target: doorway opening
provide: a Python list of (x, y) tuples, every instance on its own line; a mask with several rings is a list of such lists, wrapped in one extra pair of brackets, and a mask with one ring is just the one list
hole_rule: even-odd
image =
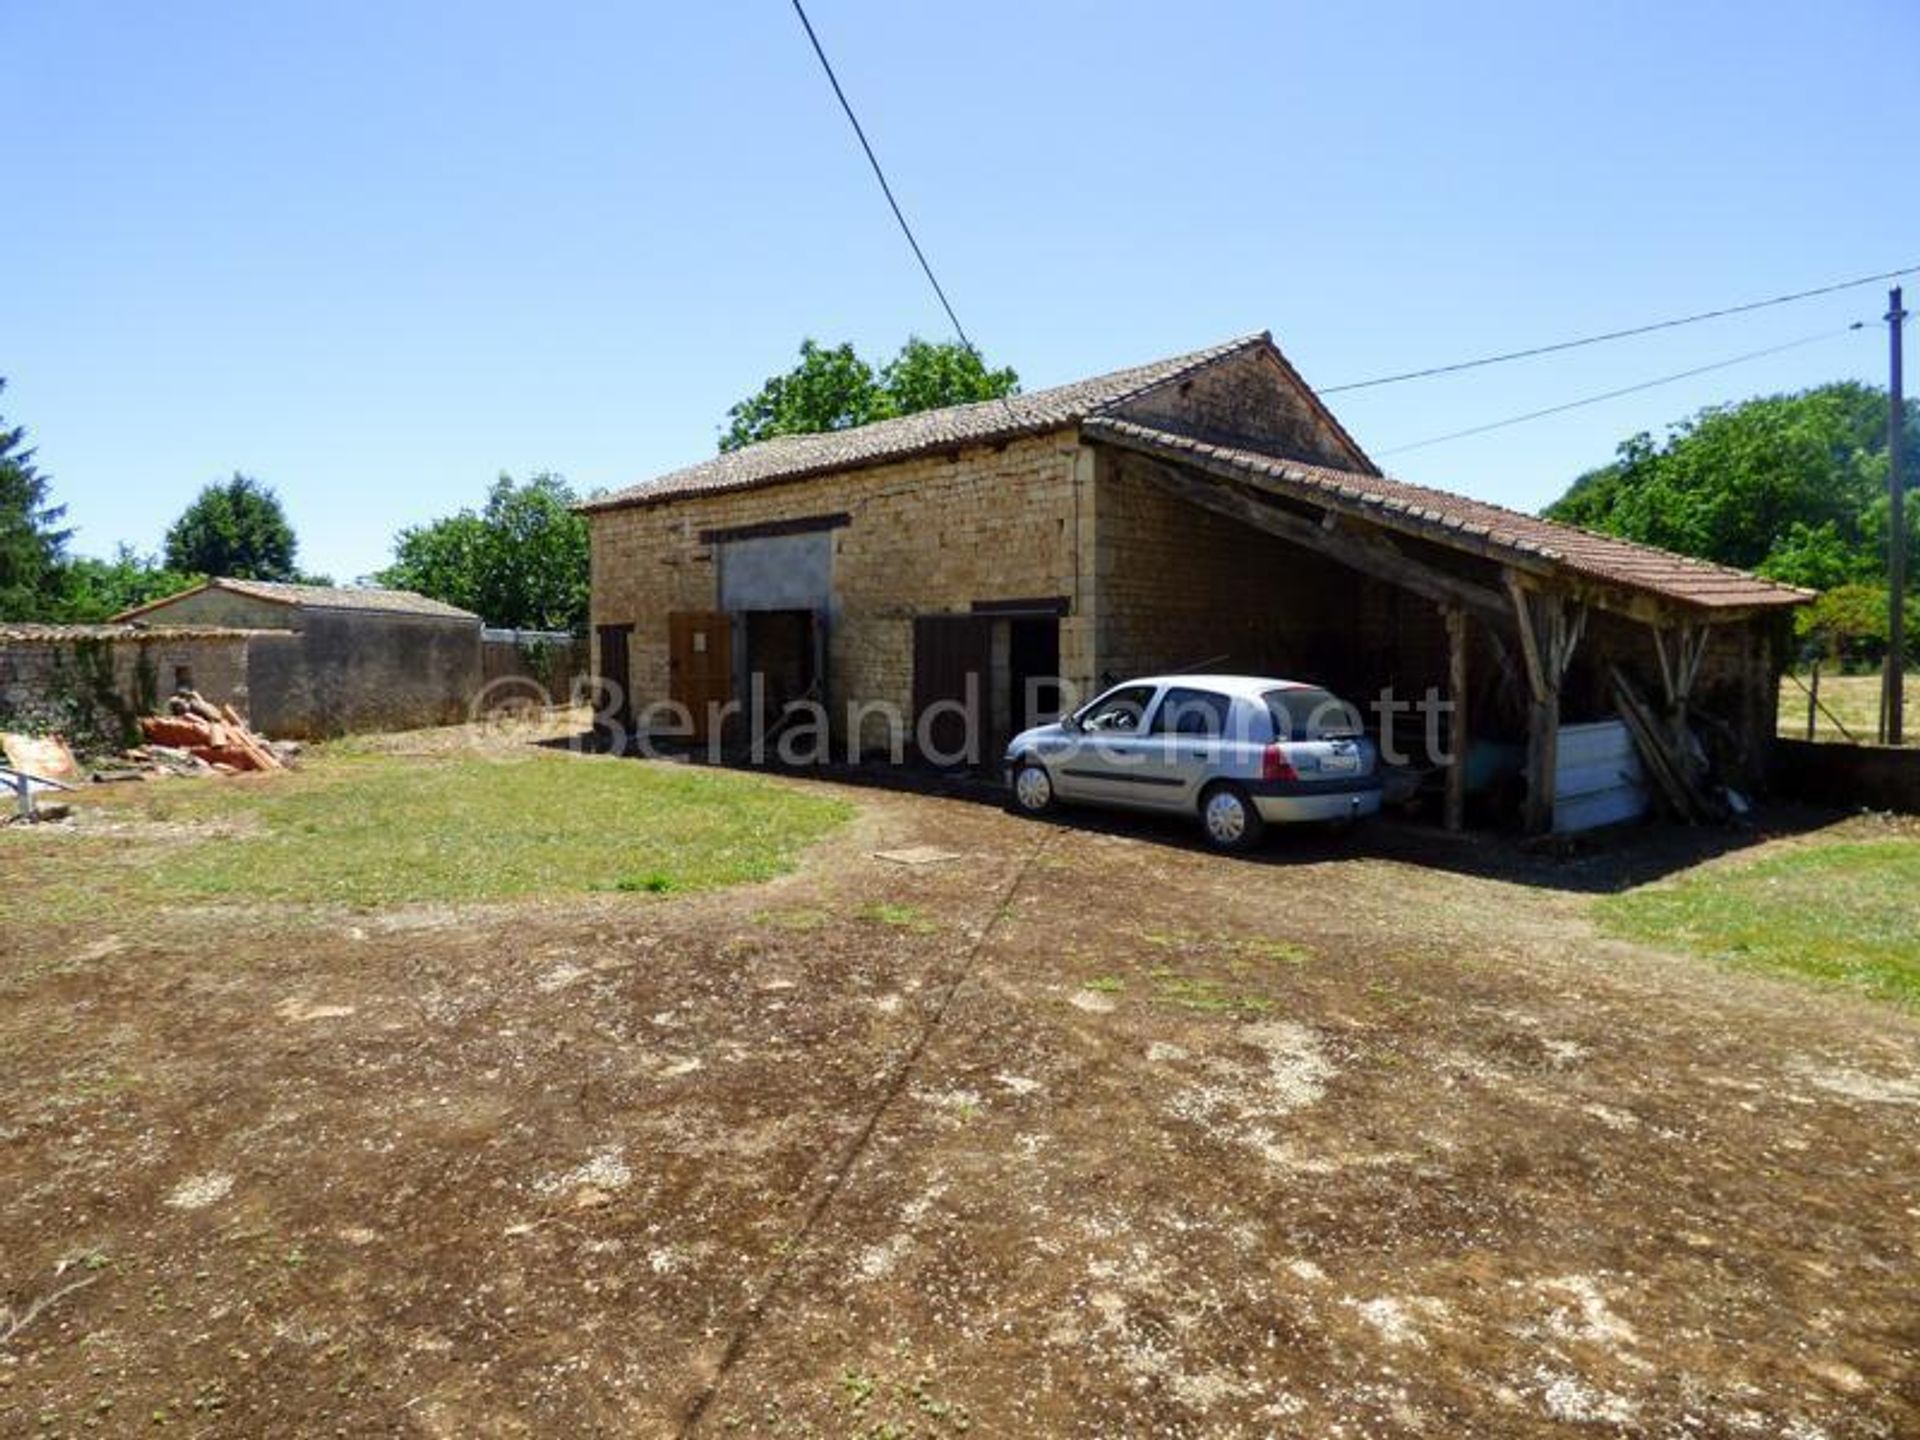
[(939, 765), (992, 766), (1013, 734), (1057, 717), (1061, 703), (1059, 610), (1023, 607), (1019, 609), (977, 608), (972, 613), (919, 616), (914, 625), (914, 704), (916, 729), (923, 759)]
[(1009, 739), (1013, 734), (1057, 718), (1061, 708), (1059, 619), (1055, 616), (1010, 618), (1007, 622), (1008, 630)]
[(752, 718), (757, 733), (772, 735), (786, 718), (789, 707), (802, 700), (825, 701), (821, 679), (820, 629), (817, 612), (808, 609), (752, 610), (743, 614), (744, 663), (749, 697), (757, 696), (761, 712)]
[(602, 749), (623, 748), (633, 725), (632, 697), (630, 690), (629, 639), (634, 628), (631, 623), (601, 624), (596, 628), (598, 691), (595, 704), (594, 728), (597, 746)]

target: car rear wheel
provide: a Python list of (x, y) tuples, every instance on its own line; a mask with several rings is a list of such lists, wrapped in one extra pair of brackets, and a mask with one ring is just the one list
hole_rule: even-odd
[(1209, 787), (1200, 798), (1200, 816), (1204, 836), (1210, 848), (1229, 853), (1243, 853), (1257, 847), (1264, 835), (1265, 823), (1247, 792), (1237, 785), (1222, 783)]
[(1051, 776), (1041, 764), (1031, 760), (1022, 760), (1016, 764), (1010, 790), (1010, 798), (1013, 808), (1020, 813), (1032, 816), (1044, 815), (1053, 810), (1057, 803)]

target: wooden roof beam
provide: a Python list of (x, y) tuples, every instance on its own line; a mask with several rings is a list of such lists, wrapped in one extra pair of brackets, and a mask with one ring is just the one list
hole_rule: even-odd
[(1331, 527), (1284, 509), (1241, 483), (1205, 478), (1184, 472), (1184, 468), (1136, 455), (1151, 480), (1189, 502), (1322, 554), (1348, 567), (1416, 593), (1438, 605), (1464, 608), (1499, 626), (1512, 622), (1508, 602), (1496, 591), (1421, 564), (1391, 544), (1384, 536), (1366, 539), (1342, 526)]

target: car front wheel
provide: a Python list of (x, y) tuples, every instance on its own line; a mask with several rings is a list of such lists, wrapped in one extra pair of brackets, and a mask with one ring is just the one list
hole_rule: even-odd
[(1056, 798), (1050, 774), (1043, 766), (1031, 760), (1023, 760), (1015, 766), (1010, 792), (1012, 807), (1020, 813), (1033, 816), (1045, 815), (1056, 807)]
[(1230, 784), (1216, 784), (1203, 793), (1200, 804), (1200, 817), (1205, 838), (1210, 847), (1223, 852), (1242, 853), (1254, 849), (1264, 836), (1265, 824), (1250, 796), (1241, 787)]

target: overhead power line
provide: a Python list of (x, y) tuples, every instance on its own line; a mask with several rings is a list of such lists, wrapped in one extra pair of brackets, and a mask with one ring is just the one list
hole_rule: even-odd
[(896, 220), (963, 346), (970, 352), (977, 353), (908, 222), (867, 137), (799, 0), (793, 0), (793, 5), (815, 53), (875, 175)]
[(1651, 333), (1786, 304), (1920, 273), (1920, 265), (1842, 281), (1801, 291), (1603, 333), (1453, 363), (1320, 388), (1317, 392), (1322, 396), (1444, 375)]
[(1863, 329), (1865, 322), (1855, 322), (1839, 330), (1828, 331), (1736, 356), (1720, 361), (1564, 403), (1376, 452), (1383, 457), (1480, 434), (1609, 400), (1795, 349)]

